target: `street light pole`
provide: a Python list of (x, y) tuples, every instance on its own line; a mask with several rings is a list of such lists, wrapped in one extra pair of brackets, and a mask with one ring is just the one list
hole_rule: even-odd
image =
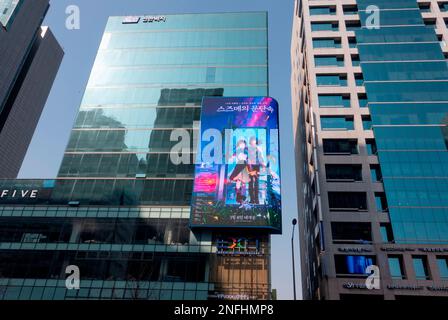
[(295, 226), (297, 223), (297, 219), (294, 218), (292, 221), (292, 227), (293, 225), (291, 241), (292, 253), (292, 263), (293, 281), (293, 286), (294, 296), (294, 300), (296, 300), (296, 289), (295, 270), (295, 266), (294, 247), (294, 236)]

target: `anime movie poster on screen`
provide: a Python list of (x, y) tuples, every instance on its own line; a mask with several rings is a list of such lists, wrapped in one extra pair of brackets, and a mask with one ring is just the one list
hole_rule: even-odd
[(192, 198), (191, 227), (254, 227), (270, 229), (274, 233), (281, 233), (281, 210), (279, 136), (278, 131), (278, 103), (271, 97), (249, 97), (239, 98), (205, 97), (202, 102), (200, 140), (196, 157), (194, 186)]

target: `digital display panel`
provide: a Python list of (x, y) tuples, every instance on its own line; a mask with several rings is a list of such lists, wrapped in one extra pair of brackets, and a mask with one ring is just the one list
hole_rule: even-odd
[(204, 97), (202, 105), (200, 135), (196, 157), (194, 184), (192, 198), (191, 227), (245, 227), (270, 229), (272, 233), (281, 233), (281, 198), (279, 138), (278, 129), (278, 103), (271, 97), (246, 97), (240, 98)]

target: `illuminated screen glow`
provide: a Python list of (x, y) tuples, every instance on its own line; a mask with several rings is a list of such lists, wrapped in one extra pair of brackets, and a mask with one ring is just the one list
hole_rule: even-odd
[(268, 229), (273, 233), (281, 233), (281, 213), (280, 164), (278, 126), (278, 104), (274, 99), (267, 97), (251, 97), (237, 98), (207, 97), (203, 99), (201, 114), (201, 128), (200, 133), (201, 141), (198, 146), (192, 202), (192, 207), (190, 223), (190, 227), (219, 227), (223, 228), (236, 227), (261, 228)]

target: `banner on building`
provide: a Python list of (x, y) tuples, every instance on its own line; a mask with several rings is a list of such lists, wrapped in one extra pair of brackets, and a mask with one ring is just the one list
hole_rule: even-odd
[(280, 171), (278, 103), (271, 97), (245, 97), (241, 98), (219, 97), (205, 97), (202, 104), (200, 136), (196, 158), (190, 227), (249, 227), (270, 229), (274, 233), (281, 233), (281, 192)]

